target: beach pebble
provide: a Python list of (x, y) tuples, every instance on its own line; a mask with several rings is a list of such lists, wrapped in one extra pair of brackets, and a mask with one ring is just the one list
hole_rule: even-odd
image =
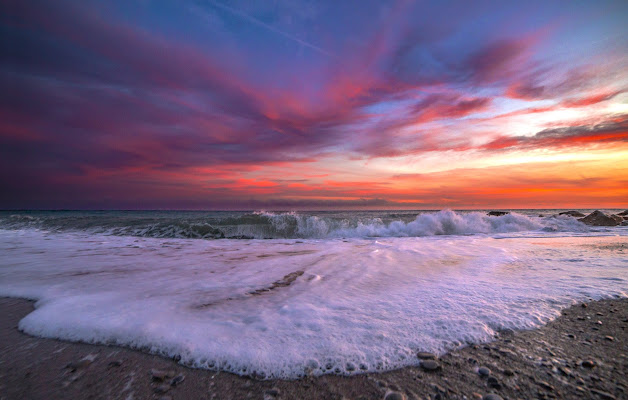
[(513, 376), (515, 375), (514, 371), (513, 371), (509, 369), (505, 369), (503, 372), (504, 375), (509, 376)]
[(426, 360), (421, 362), (421, 366), (424, 370), (431, 371), (435, 371), (441, 368), (439, 363), (433, 360)]
[(424, 360), (434, 360), (437, 358), (435, 354), (427, 352), (418, 352), (417, 355), (418, 358)]
[(70, 369), (73, 372), (77, 370), (77, 369), (81, 369), (86, 367), (90, 365), (93, 361), (92, 359), (88, 358), (84, 358), (80, 360), (75, 362), (72, 362), (66, 365), (66, 368)]
[(549, 391), (553, 391), (554, 389), (554, 387), (548, 383), (544, 381), (537, 381), (537, 384), (543, 388), (544, 389)]
[(503, 400), (502, 397), (496, 394), (488, 394), (483, 396), (482, 400)]
[(275, 397), (279, 395), (280, 394), (280, 390), (277, 388), (271, 388), (273, 389), (266, 390), (265, 393), (267, 395)]
[(498, 380), (494, 377), (490, 376), (487, 380), (487, 385), (491, 388), (500, 389), (501, 387), (501, 385)]
[(480, 367), (478, 370), (478, 374), (485, 377), (490, 375), (491, 374), (491, 370), (489, 368), (485, 367)]
[(559, 366), (558, 369), (562, 374), (566, 376), (570, 376), (572, 373), (572, 372), (569, 368), (561, 366)]
[(605, 336), (605, 338), (604, 339), (608, 341), (614, 341), (614, 337), (612, 336)]
[(581, 366), (587, 368), (592, 368), (596, 366), (595, 362), (592, 360), (585, 360), (581, 362)]
[(170, 385), (174, 387), (175, 386), (179, 385), (181, 383), (185, 380), (185, 376), (183, 375), (179, 375), (175, 377), (170, 381)]
[(166, 380), (166, 379), (174, 376), (174, 372), (172, 371), (165, 371), (154, 369), (150, 369), (150, 373), (152, 380), (157, 381), (162, 381)]
[(384, 399), (387, 400), (406, 400), (406, 396), (401, 393), (397, 392), (389, 392), (385, 397)]
[(158, 394), (163, 394), (169, 391), (170, 389), (170, 385), (166, 384), (160, 384), (154, 388), (154, 392)]
[(116, 360), (108, 363), (108, 367), (118, 367), (122, 365), (122, 360)]
[(616, 400), (616, 397), (613, 395), (609, 393), (602, 391), (594, 389), (591, 389), (591, 393), (598, 396), (599, 397), (604, 400)]

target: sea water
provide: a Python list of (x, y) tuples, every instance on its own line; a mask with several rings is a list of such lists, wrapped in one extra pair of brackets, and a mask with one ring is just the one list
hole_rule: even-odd
[(491, 339), (499, 329), (531, 329), (559, 316), (560, 310), (578, 301), (628, 295), (628, 227), (589, 227), (569, 216), (554, 216), (555, 212), (521, 211), (491, 218), (484, 212), (429, 212), (225, 213), (161, 212), (0, 212), (0, 295), (36, 299), (36, 309), (19, 322), (19, 328), (28, 334), (66, 340), (127, 346), (175, 358), (188, 365), (262, 377), (296, 378), (308, 374), (350, 374), (391, 369), (417, 364), (416, 351), (442, 352)]

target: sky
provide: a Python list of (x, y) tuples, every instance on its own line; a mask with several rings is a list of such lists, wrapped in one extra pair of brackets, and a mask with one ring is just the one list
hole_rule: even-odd
[(229, 0), (44, 1), (0, 0), (0, 209), (205, 209), (209, 210), (579, 208), (628, 208), (628, 1), (473, 1), (387, 1)]

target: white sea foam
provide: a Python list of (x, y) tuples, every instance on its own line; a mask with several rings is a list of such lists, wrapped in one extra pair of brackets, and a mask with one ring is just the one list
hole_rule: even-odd
[[(213, 241), (124, 237), (70, 233), (49, 233), (27, 229), (23, 230), (0, 230), (0, 295), (37, 299), (36, 310), (20, 321), (19, 328), (30, 334), (76, 341), (120, 344), (170, 356), (179, 355), (185, 364), (260, 376), (294, 378), (304, 374), (349, 373), (390, 369), (418, 363), (414, 354), (418, 350), (441, 352), (469, 343), (490, 340), (499, 328), (533, 328), (558, 315), (560, 308), (582, 299), (615, 295), (625, 296), (628, 291), (628, 260), (618, 246), (627, 244), (627, 236), (587, 237), (516, 238), (502, 239), (490, 236), (433, 236), (398, 238), (369, 238), (289, 240), (221, 240)], [(385, 235), (407, 236), (478, 232), (509, 232), (522, 226), (536, 230), (541, 223), (515, 215), (491, 219), (476, 215), (461, 219), (455, 215), (443, 213), (417, 218), (413, 223), (382, 225)], [(366, 228), (368, 235), (383, 234), (370, 228)]]

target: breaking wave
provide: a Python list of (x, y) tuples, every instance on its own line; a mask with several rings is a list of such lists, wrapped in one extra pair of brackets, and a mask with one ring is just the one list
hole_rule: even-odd
[(589, 232), (591, 228), (571, 217), (554, 215), (546, 217), (526, 215), (514, 212), (499, 216), (489, 216), (484, 212), (456, 212), (449, 209), (436, 212), (393, 213), (379, 212), (310, 213), (283, 212), (277, 213), (263, 211), (250, 213), (136, 212), (50, 212), (13, 214), (0, 216), (0, 228), (9, 229), (33, 228), (49, 231), (79, 231), (120, 236), (130, 236), (164, 238), (214, 239), (334, 238), (353, 237), (415, 237), (441, 235), (499, 234), (521, 232)]

